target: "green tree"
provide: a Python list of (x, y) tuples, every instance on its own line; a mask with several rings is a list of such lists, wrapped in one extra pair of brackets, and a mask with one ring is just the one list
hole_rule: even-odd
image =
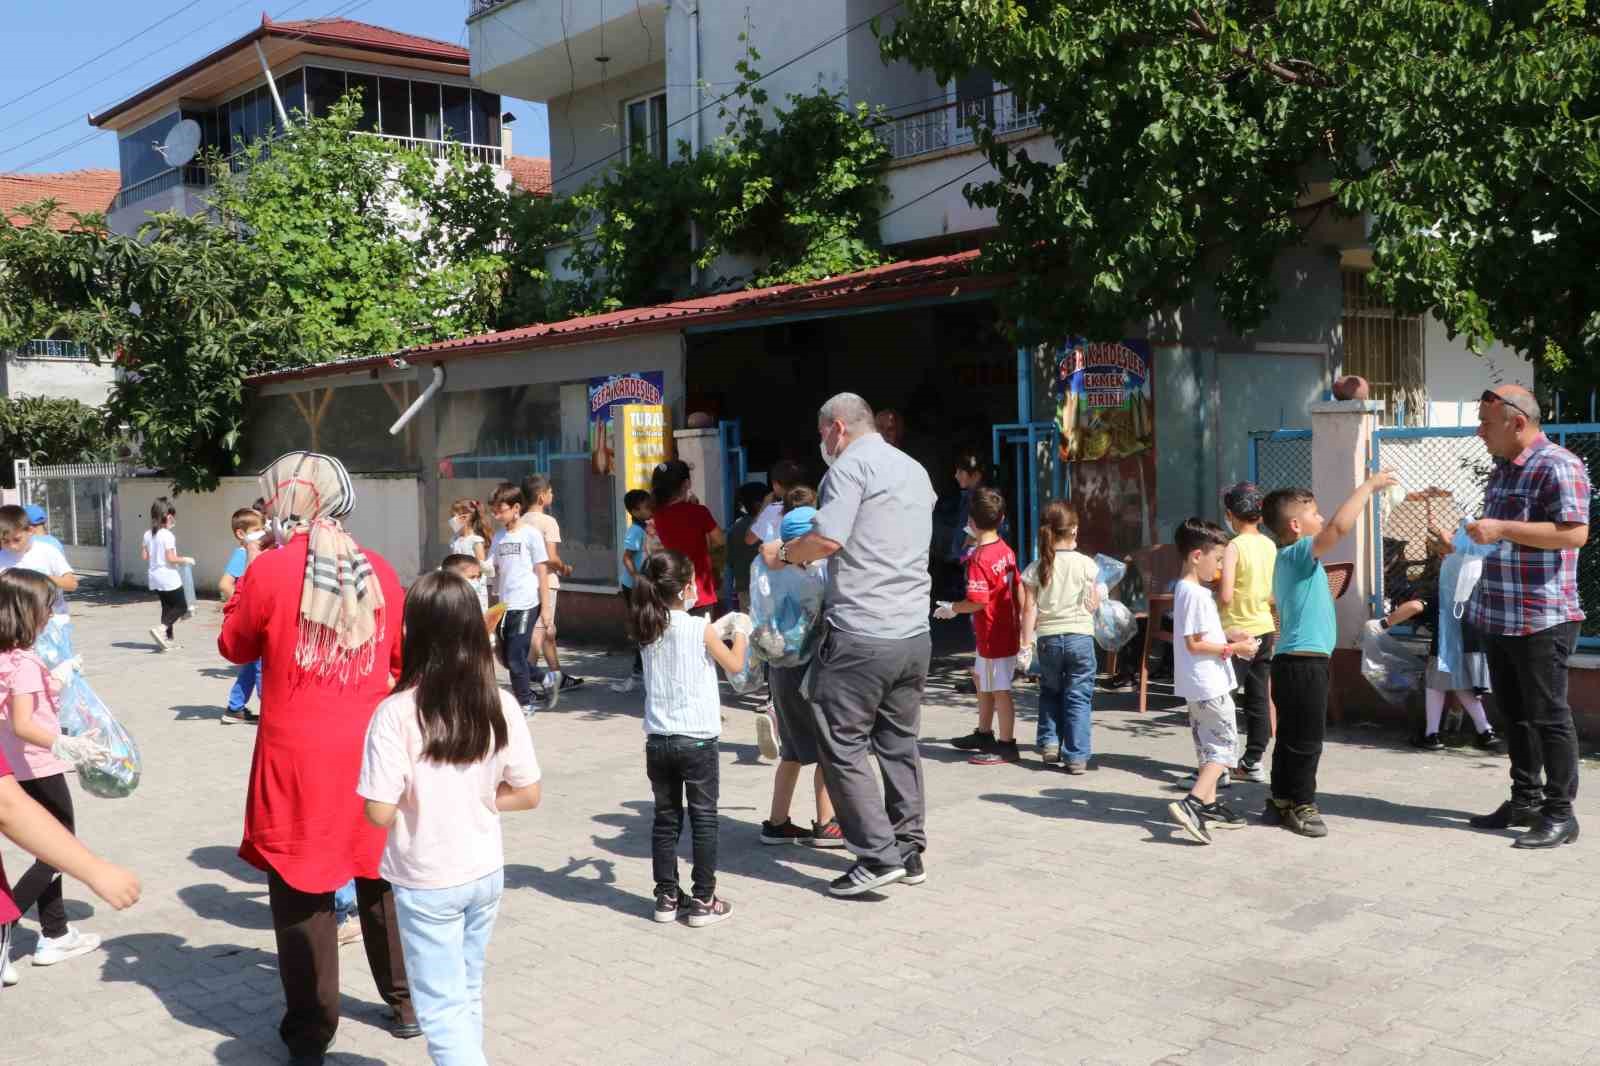
[(1302, 242), (1319, 210), (1369, 217), (1376, 281), (1405, 310), (1430, 310), (1475, 341), (1498, 337), (1526, 352), (1600, 361), (1600, 281), (1592, 266), (1600, 238), (1600, 86), (1600, 7), (1577, 0), (1520, 0), (1492, 5), (1451, 0), (1227, 0), (1205, 5), (1156, 0), (906, 0), (881, 43), (886, 57), (906, 59), (945, 78), (984, 68), (1036, 108), (1062, 159), (1039, 159), (982, 131), (978, 137), (998, 177), (966, 188), (973, 204), (996, 209), (1001, 231), (984, 249), (987, 266), (1016, 273), (1011, 311), (1042, 333), (1120, 334), (1126, 322), (1195, 298), (1207, 281), (1225, 319), (1243, 331), (1259, 324), (1279, 297), (1271, 272), (1279, 253)]
[(219, 217), (269, 269), (268, 293), (295, 316), (304, 345), (321, 359), (382, 353), (489, 329), (495, 324), (507, 264), (496, 248), (504, 230), (509, 193), (495, 186), (495, 171), (469, 158), (459, 146), (440, 159), (417, 147), (355, 132), (361, 114), (359, 94), (352, 92), (323, 117), (292, 116), (291, 128), (281, 137), (249, 146), (231, 167), (214, 152), (207, 162), (217, 179), (211, 202)]
[[(118, 437), (115, 424), (104, 410), (67, 398), (38, 396), (0, 399), (0, 452), (10, 460), (25, 459), (37, 464), (57, 464), (108, 461), (116, 456)], [(8, 462), (0, 476), (8, 486), (13, 482), (13, 469)]]

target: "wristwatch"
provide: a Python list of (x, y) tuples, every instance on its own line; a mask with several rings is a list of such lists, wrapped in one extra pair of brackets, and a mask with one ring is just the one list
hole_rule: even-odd
[(1387, 618), (1379, 619), (1380, 630), (1386, 631), (1390, 628), (1390, 624)]
[(781, 543), (777, 554), (779, 561), (788, 564), (790, 561), (788, 557), (788, 552), (790, 541)]

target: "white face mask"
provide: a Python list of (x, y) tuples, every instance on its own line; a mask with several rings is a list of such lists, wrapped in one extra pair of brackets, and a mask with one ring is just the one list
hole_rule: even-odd
[(682, 608), (687, 611), (695, 606), (697, 601), (697, 593), (695, 585), (692, 580), (685, 588), (680, 601)]
[(247, 533), (244, 539), (246, 543), (255, 543), (264, 539), (266, 535), (266, 530), (262, 529)]
[(969, 521), (965, 528), (965, 532), (967, 536), (975, 540), (979, 538), (979, 532), (973, 524)]
[(466, 526), (466, 517), (461, 515), (452, 515), (449, 520), (449, 524), (452, 531), (458, 534), (462, 532)]

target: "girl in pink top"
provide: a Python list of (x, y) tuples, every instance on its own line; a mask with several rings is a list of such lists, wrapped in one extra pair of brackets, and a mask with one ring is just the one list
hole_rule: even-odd
[[(77, 761), (91, 760), (101, 750), (91, 737), (62, 736), (55, 709), (60, 685), (31, 648), (50, 619), (56, 589), (45, 576), (17, 568), (0, 574), (0, 750), (25, 794), (45, 809), (70, 833), (75, 827), (73, 802), (65, 775)], [(100, 945), (100, 937), (72, 930), (66, 919), (62, 882), (57, 868), (41, 858), (18, 881), (12, 893), (18, 915), (37, 905), (41, 932), (33, 957), (34, 966), (46, 966), (88, 953)], [(0, 959), (0, 982), (13, 985), (18, 979), (7, 958)]]
[(540, 800), (540, 772), (524, 715), (513, 697), (499, 689), (479, 603), (470, 583), (450, 571), (436, 571), (420, 578), (406, 596), (403, 620), (402, 671), (392, 695), (379, 704), (370, 722), (357, 792), (365, 799), (366, 819), (389, 833), (379, 870), (392, 887), (412, 1002), (434, 1063), (482, 1065), (482, 990), (485, 953), (503, 887), (503, 851), (498, 812), (533, 809)]

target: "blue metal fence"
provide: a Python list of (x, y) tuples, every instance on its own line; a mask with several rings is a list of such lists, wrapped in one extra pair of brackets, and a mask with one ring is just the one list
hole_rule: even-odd
[[(1035, 541), (1040, 522), (1041, 492), (1047, 493), (1049, 498), (1070, 498), (1066, 464), (1059, 460), (1059, 426), (1052, 422), (1001, 424), (992, 427), (992, 461), (998, 466), (1002, 464), (1006, 449), (1015, 448), (1022, 451), (1021, 461), (1013, 462), (1014, 500), (1029, 502), (1026, 520), (1015, 533), (1020, 565), (1027, 566), (1037, 553)], [(1048, 469), (1042, 476), (1039, 466), (1042, 453)], [(1022, 516), (1015, 516), (1012, 521), (1015, 526)]]
[(1312, 482), (1312, 434), (1310, 429), (1279, 429), (1250, 433), (1249, 480), (1254, 483), (1265, 493), (1284, 488), (1309, 487)]

